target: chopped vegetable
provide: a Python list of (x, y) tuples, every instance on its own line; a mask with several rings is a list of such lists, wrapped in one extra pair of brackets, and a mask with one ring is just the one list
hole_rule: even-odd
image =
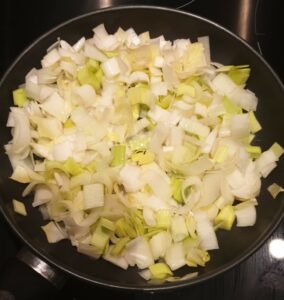
[(156, 226), (159, 228), (168, 229), (171, 225), (171, 215), (170, 211), (166, 210), (158, 210), (158, 212), (156, 214)]
[(164, 263), (157, 263), (155, 264), (150, 266), (149, 268), (151, 275), (152, 278), (155, 279), (164, 279), (170, 275), (172, 275), (172, 273), (168, 266)]
[(250, 67), (249, 69), (247, 65), (243, 66), (237, 66), (233, 67), (229, 70), (228, 75), (236, 84), (240, 85), (244, 85), (248, 79), (250, 74)]
[(270, 185), (267, 189), (274, 199), (278, 196), (278, 194), (284, 191), (284, 189), (282, 187), (275, 183), (274, 183)]
[(61, 240), (67, 238), (67, 236), (62, 230), (59, 226), (59, 225), (52, 221), (50, 222), (44, 226), (41, 227), (44, 232), (45, 232), (46, 236), (47, 239), (49, 243), (56, 243)]
[(20, 107), (23, 107), (24, 105), (27, 101), (26, 93), (24, 89), (22, 88), (20, 88), (13, 91), (13, 97), (14, 105), (16, 105)]
[(125, 161), (126, 148), (125, 145), (115, 145), (112, 149), (112, 154), (113, 158), (111, 164), (111, 166), (116, 166), (123, 165)]
[(252, 226), (255, 224), (256, 220), (256, 211), (255, 206), (251, 205), (249, 206), (240, 208), (240, 209), (235, 210), (235, 212), (237, 220), (237, 226), (239, 227), (243, 227)]
[(235, 213), (233, 207), (230, 205), (226, 205), (228, 206), (223, 207), (219, 213), (216, 217), (214, 221), (216, 225), (220, 228), (227, 230), (231, 230), (233, 223), (235, 219)]
[(24, 203), (21, 202), (15, 199), (12, 200), (13, 204), (13, 207), (15, 212), (21, 215), (26, 216), (27, 216), (27, 213)]
[[(236, 218), (236, 225), (242, 227), (255, 225), (257, 198), (261, 189), (261, 180), (273, 171), (284, 151), (276, 142), (268, 149), (259, 146), (257, 132), (262, 129), (255, 113), (258, 102), (256, 95), (245, 87), (251, 71), (249, 65), (225, 66), (211, 61), (209, 37), (201, 37), (195, 42), (183, 38), (170, 42), (163, 37), (151, 38), (149, 32), (138, 34), (131, 28), (124, 30), (120, 28), (112, 34), (108, 33), (104, 25), (100, 24), (93, 29), (94, 35), (89, 39), (81, 38), (72, 46), (62, 39), (53, 45), (42, 59), (40, 68), (34, 68), (26, 75), (23, 85), (13, 91), (14, 106), (10, 110), (6, 126), (11, 128), (12, 140), (4, 147), (13, 168), (11, 179), (27, 185), (22, 193), (23, 197), (33, 192), (32, 206), (39, 208), (48, 224), (42, 227), (48, 241), (53, 244), (67, 237), (79, 252), (97, 259), (102, 258), (125, 270), (134, 266), (144, 270), (138, 273), (145, 279), (159, 282), (185, 280), (194, 277), (198, 273), (190, 273), (182, 277), (174, 276), (173, 272), (184, 266), (203, 268), (210, 259), (210, 251), (219, 248), (216, 231), (220, 229), (231, 230)], [(27, 215), (24, 204), (14, 199), (13, 204), (16, 213)], [(283, 189), (274, 183), (268, 189), (274, 199)]]
[(103, 184), (99, 183), (94, 183), (96, 184), (92, 184), (84, 185), (83, 187), (84, 203), (84, 207), (85, 209), (89, 209), (97, 207), (101, 207), (104, 206), (104, 188)]
[(182, 189), (182, 180), (181, 178), (173, 177), (171, 179), (171, 183), (172, 195), (175, 200), (179, 203), (181, 203), (183, 202)]

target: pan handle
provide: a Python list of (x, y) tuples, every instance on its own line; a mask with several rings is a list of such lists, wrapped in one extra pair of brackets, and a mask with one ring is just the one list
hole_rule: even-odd
[(27, 248), (25, 247), (18, 253), (16, 257), (6, 262), (0, 273), (0, 300), (30, 300), (47, 299), (45, 300), (55, 299), (55, 296), (63, 286), (66, 280), (65, 276), (56, 269), (46, 263), (34, 254)]

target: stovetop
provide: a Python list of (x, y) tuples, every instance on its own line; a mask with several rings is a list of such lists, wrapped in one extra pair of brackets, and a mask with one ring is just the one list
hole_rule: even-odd
[[(166, 6), (176, 8), (203, 16), (224, 26), (244, 39), (263, 55), (284, 82), (284, 61), (283, 34), (284, 24), (283, 11), (281, 7), (281, 0), (194, 0), (146, 0), (142, 1), (132, 0), (49, 0), (33, 1), (1, 0), (0, 5), (0, 35), (1, 39), (0, 54), (0, 77), (19, 53), (36, 38), (52, 27), (68, 19), (93, 10), (116, 5), (137, 4)], [(207, 299), (217, 300), (238, 299), (277, 300), (284, 299), (284, 219), (281, 224), (270, 238), (254, 255), (238, 266), (222, 275), (193, 287), (163, 294), (125, 293), (95, 287), (75, 279), (70, 278), (57, 299), (64, 300), (71, 300), (92, 299), (102, 297), (122, 297), (126, 299), (165, 299)], [(0, 273), (2, 263), (17, 252), (21, 248), (22, 244), (14, 235), (0, 215)]]

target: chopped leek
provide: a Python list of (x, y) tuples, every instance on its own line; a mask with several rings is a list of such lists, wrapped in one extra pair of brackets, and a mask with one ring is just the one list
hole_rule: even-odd
[(230, 69), (228, 73), (228, 75), (237, 85), (241, 85), (245, 84), (249, 77), (250, 73), (250, 67), (249, 69), (247, 65), (243, 66), (235, 66)]
[[(139, 273), (144, 279), (159, 282), (190, 279), (198, 273), (191, 273), (181, 277), (174, 276), (173, 271), (185, 266), (193, 267), (204, 266), (210, 259), (210, 251), (219, 248), (216, 231), (220, 229), (231, 230), (236, 218), (236, 226), (253, 226), (256, 221), (257, 198), (261, 189), (261, 179), (267, 177), (276, 166), (284, 150), (279, 144), (275, 143), (267, 150), (262, 152), (257, 134), (261, 126), (255, 115), (258, 102), (256, 95), (245, 87), (251, 71), (249, 65), (225, 66), (211, 61), (209, 37), (199, 37), (196, 43), (184, 38), (170, 42), (163, 36), (152, 39), (148, 31), (138, 34), (131, 28), (124, 30), (120, 28), (112, 34), (108, 33), (104, 25), (100, 24), (93, 29), (93, 37), (79, 39), (73, 46), (61, 39), (50, 48), (41, 61), (41, 67), (30, 71), (19, 88), (13, 91), (14, 107), (10, 108), (7, 124), (11, 129), (12, 138), (5, 147), (13, 172), (10, 178), (27, 185), (22, 193), (23, 198), (34, 191), (32, 206), (38, 208), (49, 223), (42, 228), (49, 243), (55, 243), (67, 237), (79, 252), (97, 259), (102, 258), (123, 269), (135, 266), (144, 270)], [(14, 199), (12, 203), (16, 213), (26, 215), (25, 204)], [(274, 199), (283, 189), (274, 183), (267, 189)]]
[(100, 183), (97, 183), (93, 184), (83, 185), (84, 203), (84, 207), (85, 209), (89, 209), (97, 207), (101, 207), (104, 206), (104, 185)]
[(236, 103), (235, 103), (229, 100), (227, 96), (224, 96), (223, 99), (223, 105), (227, 113), (232, 114), (237, 114), (242, 112), (241, 106), (240, 108)]
[(159, 228), (168, 229), (171, 225), (171, 215), (170, 211), (166, 210), (158, 210), (156, 214), (156, 226)]
[(278, 196), (279, 193), (284, 191), (284, 189), (282, 187), (275, 183), (271, 184), (267, 189), (268, 191), (274, 199)]
[(14, 105), (16, 105), (20, 107), (23, 107), (24, 105), (27, 101), (26, 93), (24, 89), (22, 88), (20, 88), (13, 91), (13, 97)]
[(179, 242), (183, 240), (188, 236), (188, 232), (184, 217), (182, 216), (174, 216), (172, 219), (171, 227), (171, 231), (174, 242)]
[(214, 155), (213, 159), (216, 163), (220, 163), (224, 162), (227, 158), (228, 154), (228, 147), (226, 146), (221, 146), (219, 147), (218, 147)]
[(124, 238), (120, 238), (113, 247), (110, 253), (115, 256), (122, 254), (120, 253), (122, 252), (129, 241), (131, 239), (128, 237), (122, 237)]
[(81, 85), (88, 84), (92, 86), (97, 92), (99, 92), (101, 88), (101, 83), (103, 76), (102, 70), (100, 68), (98, 62), (95, 61), (91, 59), (89, 59), (85, 66), (82, 67), (78, 70), (77, 75), (78, 80)]
[(249, 114), (249, 119), (251, 131), (253, 133), (255, 133), (261, 130), (262, 128), (255, 115), (254, 112), (250, 111)]
[(111, 149), (113, 158), (111, 164), (112, 167), (123, 165), (125, 161), (126, 150), (126, 146), (124, 145), (116, 145)]
[(181, 203), (183, 202), (182, 189), (182, 179), (173, 176), (171, 179), (171, 183), (172, 195), (175, 200), (179, 203)]
[(151, 163), (154, 161), (155, 157), (154, 153), (150, 152), (144, 152), (146, 153), (139, 152), (138, 153), (134, 153), (131, 157), (131, 160), (139, 165), (143, 165)]
[(27, 216), (27, 213), (24, 203), (21, 202), (15, 199), (12, 200), (13, 204), (13, 207), (15, 212), (21, 215), (26, 216)]
[(230, 205), (226, 205), (228, 206), (223, 207), (219, 213), (215, 218), (214, 221), (216, 225), (220, 228), (227, 230), (231, 230), (233, 223), (235, 219), (235, 215), (233, 207)]
[(279, 158), (281, 157), (284, 152), (284, 150), (278, 143), (274, 143), (271, 147), (270, 150)]
[(149, 266), (150, 274), (151, 272), (151, 277), (154, 279), (164, 279), (170, 275), (172, 275), (173, 274), (169, 268), (165, 263), (156, 263), (156, 264)]

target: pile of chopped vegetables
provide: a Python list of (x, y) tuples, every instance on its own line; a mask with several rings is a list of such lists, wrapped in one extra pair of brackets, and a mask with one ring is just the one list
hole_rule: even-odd
[[(22, 197), (34, 192), (33, 207), (39, 207), (47, 224), (42, 227), (50, 244), (68, 238), (79, 252), (97, 258), (102, 258), (124, 269), (134, 265), (141, 269), (140, 275), (147, 280), (176, 280), (172, 272), (184, 266), (194, 267), (203, 266), (210, 260), (209, 250), (219, 249), (215, 230), (231, 230), (236, 218), (236, 226), (253, 226), (256, 221), (256, 199), (261, 189), (261, 178), (269, 176), (283, 152), (282, 147), (276, 143), (264, 151), (253, 143), (255, 135), (262, 128), (254, 113), (257, 106), (257, 99), (254, 93), (244, 87), (251, 71), (249, 65), (227, 66), (211, 61), (208, 37), (200, 37), (196, 43), (184, 38), (169, 42), (162, 36), (151, 38), (148, 31), (138, 35), (132, 28), (125, 31), (120, 28), (113, 34), (108, 34), (103, 24), (94, 28), (94, 36), (89, 39), (82, 38), (72, 46), (62, 39), (50, 47), (41, 62), (42, 68), (32, 70), (26, 75), (25, 83), (13, 92), (14, 105), (9, 115), (7, 126), (11, 127), (13, 138), (5, 147), (13, 168), (12, 180), (27, 184)], [(27, 214), (24, 203), (13, 199), (14, 210), (23, 215)], [(275, 184), (269, 188), (274, 197), (283, 189)], [(197, 272), (186, 275), (183, 279), (195, 276)]]

